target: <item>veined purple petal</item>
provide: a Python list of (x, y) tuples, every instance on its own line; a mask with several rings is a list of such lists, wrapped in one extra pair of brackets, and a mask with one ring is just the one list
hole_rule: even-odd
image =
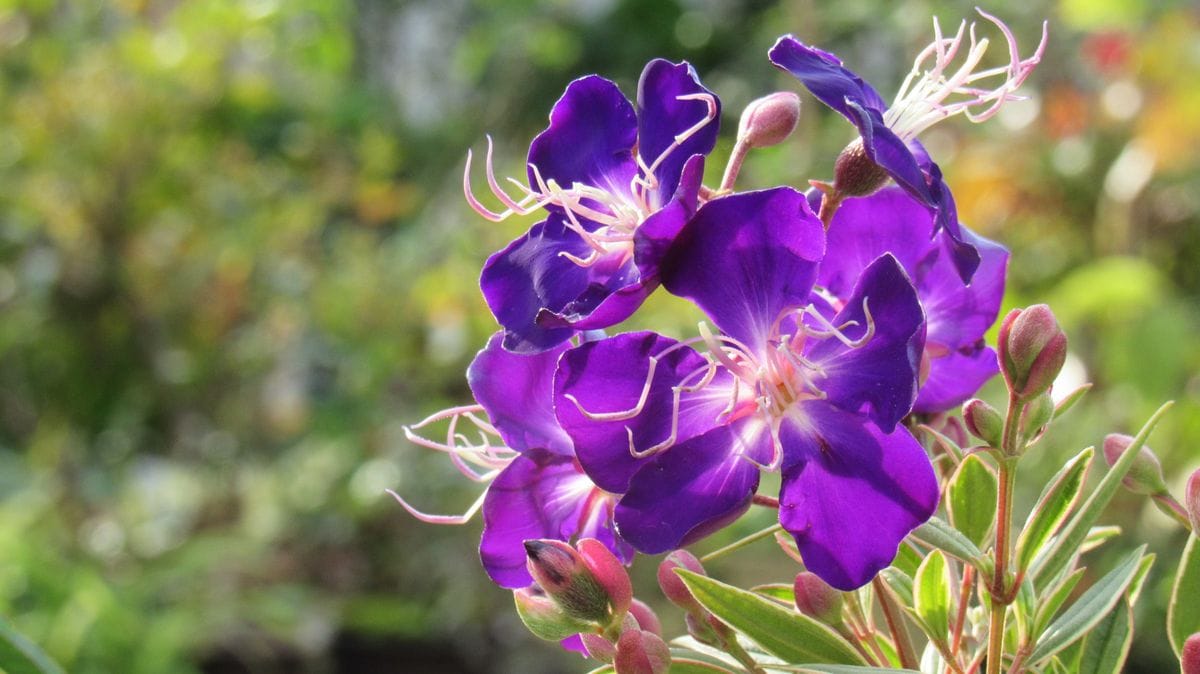
[(918, 292), (926, 309), (928, 324), (927, 341), (953, 349), (968, 346), (980, 340), (996, 320), (1003, 298), (1007, 265), (1009, 254), (1004, 247), (962, 227), (963, 241), (978, 252), (980, 261), (969, 286), (964, 286), (952, 253), (952, 242), (948, 233), (940, 232), (935, 240), (938, 256), (935, 262), (928, 266), (918, 284)]
[[(632, 430), (634, 447), (639, 451), (645, 451), (669, 439), (672, 431), (674, 387), (683, 384), (697, 384), (705, 376), (708, 362), (694, 350), (653, 332), (628, 333), (581, 345), (566, 352), (560, 359), (555, 381), (555, 410), (560, 424), (572, 439), (581, 465), (598, 486), (610, 492), (621, 493), (625, 491), (633, 474), (648, 458), (636, 458), (631, 454), (628, 429)], [(728, 401), (732, 377), (722, 369), (714, 375), (711, 383), (701, 391), (681, 395), (674, 440), (682, 442), (715, 426)], [(634, 410), (642, 396), (648, 376), (652, 356), (658, 359), (645, 402), (638, 414), (608, 421), (587, 416), (580, 408), (592, 415)]]
[(515, 354), (502, 348), (503, 332), (498, 332), (491, 337), (484, 349), (479, 352), (467, 370), (467, 379), (475, 400), (484, 408), (491, 423), (509, 448), (520, 451), (536, 447), (561, 455), (572, 456), (572, 447), (570, 439), (557, 423), (553, 408), (553, 377), (559, 356), (568, 349), (567, 343), (538, 354)]
[(783, 309), (805, 305), (815, 276), (817, 264), (825, 250), (824, 230), (802, 194), (790, 188), (781, 188), (730, 195), (707, 202), (686, 225), (663, 261), (661, 275), (664, 286), (672, 293), (689, 299), (697, 303), (723, 332), (752, 346), (763, 343), (772, 324)]
[(849, 412), (866, 411), (874, 422), (888, 433), (909, 412), (917, 394), (917, 377), (925, 336), (924, 314), (910, 280), (892, 255), (884, 254), (866, 268), (842, 310), (832, 321), (852, 341), (866, 336), (868, 324), (864, 310), (866, 304), (874, 324), (874, 334), (862, 346), (850, 347), (831, 337), (815, 343), (805, 353), (805, 357), (821, 366), (823, 374), (815, 383), (826, 395), (829, 403)]
[(863, 417), (838, 410), (823, 401), (810, 401), (799, 406), (797, 415), (781, 424), (780, 439), (786, 456), (780, 498), (780, 524), (795, 537), (806, 567), (835, 588), (848, 591), (863, 585), (894, 560), (901, 539), (931, 516), (938, 502), (938, 485), (930, 462), (920, 444), (901, 426), (888, 435)]
[(931, 160), (925, 170), (929, 177), (929, 190), (936, 208), (935, 223), (937, 229), (946, 232), (949, 238), (948, 245), (953, 261), (963, 283), (968, 284), (972, 282), (973, 276), (981, 261), (980, 253), (967, 238), (958, 220), (956, 205), (950, 189), (943, 181), (940, 168)]
[[(552, 109), (549, 126), (531, 142), (527, 163), (537, 167), (545, 180), (556, 180), (560, 186), (568, 187), (577, 182), (607, 190), (620, 195), (628, 195), (630, 183), (638, 171), (632, 152), (637, 144), (638, 122), (634, 108), (612, 81), (592, 75), (572, 81)], [(536, 185), (534, 172), (529, 169), (530, 184)]]
[(684, 164), (674, 197), (662, 208), (645, 219), (635, 232), (635, 260), (643, 278), (658, 277), (661, 261), (686, 223), (696, 213), (699, 189), (702, 183), (704, 167), (704, 157), (695, 154)]
[(678, 548), (705, 537), (735, 520), (749, 507), (759, 482), (759, 467), (747, 460), (746, 454), (763, 464), (770, 460), (771, 435), (761, 420), (755, 417), (746, 417), (729, 425), (715, 428), (650, 459), (637, 471), (616, 507), (615, 520), (620, 535), (638, 550), (648, 554), (654, 554)]
[[(523, 543), (527, 539), (547, 538), (569, 540), (577, 535), (581, 528), (581, 519), (598, 494), (590, 480), (580, 470), (573, 459), (533, 448), (517, 458), (490, 484), (482, 509), (484, 526), (480, 547), (480, 558), (489, 576), (502, 587), (515, 589), (529, 586), (533, 581), (526, 568), (526, 554)], [(630, 561), (628, 545), (612, 547), (614, 552), (625, 561)], [(593, 522), (590, 527), (593, 534), (598, 527)], [(611, 529), (611, 521), (603, 525)]]
[(935, 207), (937, 203), (924, 174), (909, 146), (884, 124), (881, 111), (864, 107), (853, 101), (848, 101), (849, 118), (859, 131), (867, 156), (888, 173), (898, 185), (930, 207)]
[(930, 358), (928, 379), (921, 385), (913, 411), (919, 413), (936, 413), (954, 408), (974, 396), (983, 385), (999, 371), (996, 353), (992, 348), (981, 345), (977, 347), (964, 347), (939, 357)]
[(788, 35), (780, 38), (769, 52), (769, 58), (774, 65), (787, 71), (799, 80), (821, 102), (848, 118), (853, 118), (846, 102), (851, 101), (862, 107), (882, 112), (887, 106), (877, 92), (859, 76), (844, 67), (839, 59), (831, 53), (806, 45), (794, 37)]
[[(665, 152), (669, 152), (656, 168), (655, 175), (658, 185), (659, 204), (663, 204), (674, 195), (684, 163), (694, 155), (707, 155), (714, 148), (719, 128), (720, 105), (714, 94), (700, 84), (698, 76), (692, 66), (685, 62), (677, 64), (661, 59), (649, 61), (642, 74), (638, 86), (638, 152), (647, 166), (652, 165)], [(687, 96), (706, 93), (717, 103), (716, 118), (671, 150), (676, 138), (707, 117), (709, 106), (702, 100), (680, 100), (679, 96)]]

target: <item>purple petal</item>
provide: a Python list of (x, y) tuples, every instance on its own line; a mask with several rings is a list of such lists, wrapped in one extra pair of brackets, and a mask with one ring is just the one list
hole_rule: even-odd
[(980, 253), (964, 233), (958, 221), (956, 205), (949, 187), (944, 183), (940, 169), (936, 164), (930, 161), (925, 170), (929, 177), (929, 189), (936, 209), (935, 228), (948, 234), (949, 238), (948, 245), (953, 261), (963, 283), (971, 283), (975, 272), (981, 261)]
[(790, 188), (781, 188), (730, 195), (706, 203), (686, 225), (663, 262), (660, 275), (667, 290), (696, 302), (723, 332), (754, 346), (763, 343), (772, 323), (783, 309), (805, 304), (816, 274), (816, 264), (825, 251), (824, 230), (802, 194)]
[(953, 350), (969, 346), (979, 341), (996, 320), (1003, 298), (1006, 272), (1009, 255), (1005, 248), (963, 227), (963, 240), (978, 252), (980, 262), (969, 285), (964, 285), (953, 257), (951, 240), (948, 232), (940, 232), (935, 240), (938, 258), (925, 269), (918, 285), (918, 291), (927, 314), (928, 326), (927, 341)]
[(486, 411), (489, 419), (509, 448), (520, 451), (535, 447), (546, 449), (553, 453), (570, 456), (573, 452), (570, 438), (559, 426), (553, 410), (553, 377), (559, 356), (569, 348), (567, 344), (541, 353), (528, 355), (511, 353), (502, 348), (503, 334), (498, 332), (490, 338), (485, 348), (479, 352), (467, 370), (467, 379), (475, 399)]
[(669, 153), (657, 166), (655, 173), (658, 183), (659, 204), (665, 203), (675, 193), (684, 164), (692, 155), (707, 155), (714, 148), (719, 128), (720, 105), (718, 100), (715, 118), (676, 147), (672, 148), (676, 138), (704, 119), (708, 113), (707, 104), (701, 100), (679, 100), (680, 96), (699, 94), (715, 95), (700, 84), (698, 76), (692, 67), (685, 62), (677, 64), (661, 59), (656, 59), (648, 63), (641, 76), (638, 87), (638, 152), (647, 166), (651, 166), (665, 152)]
[[(528, 539), (547, 538), (570, 540), (578, 533), (585, 508), (592, 507), (599, 493), (571, 458), (535, 449), (518, 457), (502, 471), (489, 487), (482, 509), (484, 526), (480, 547), (480, 556), (486, 572), (498, 585), (508, 588), (528, 587), (533, 581), (526, 568), (523, 542)], [(614, 553), (628, 560), (626, 548), (614, 549)]]
[(976, 394), (981, 387), (999, 371), (996, 353), (992, 348), (980, 344), (975, 347), (964, 347), (940, 357), (930, 357), (928, 377), (921, 387), (912, 411), (918, 413), (935, 413), (955, 408)]
[(803, 404), (799, 421), (785, 421), (779, 432), (786, 457), (780, 499), (780, 524), (794, 536), (807, 568), (838, 589), (850, 591), (870, 581), (877, 572), (891, 563), (903, 538), (932, 515), (938, 502), (938, 485), (930, 462), (922, 448), (903, 426), (888, 434), (860, 416), (843, 412), (823, 402), (815, 401)]
[(635, 261), (644, 278), (658, 276), (661, 261), (688, 220), (696, 214), (697, 196), (703, 179), (704, 157), (695, 155), (685, 163), (675, 195), (664, 207), (647, 217), (639, 226), (635, 233)]
[[(636, 459), (631, 453), (628, 429), (632, 430), (634, 446), (642, 452), (667, 440), (672, 432), (673, 387), (683, 382), (695, 385), (704, 374), (709, 363), (694, 350), (653, 332), (624, 334), (579, 346), (566, 352), (560, 360), (555, 380), (555, 407), (558, 420), (573, 441), (580, 463), (599, 487), (614, 493), (624, 493), (633, 474), (648, 458)], [(675, 442), (682, 442), (715, 426), (729, 399), (730, 375), (722, 370), (717, 373), (708, 387), (696, 393), (681, 396)], [(607, 413), (634, 409), (645, 387), (652, 355), (658, 358), (648, 395), (640, 414), (629, 418), (607, 421), (590, 418), (581, 411), (580, 406), (589, 413)], [(668, 349), (673, 349), (664, 356), (657, 356)]]
[(648, 554), (654, 554), (678, 548), (711, 534), (738, 518), (749, 506), (759, 483), (759, 468), (744, 457), (748, 454), (762, 463), (769, 460), (771, 435), (757, 417), (747, 417), (727, 426), (721, 426), (657, 455), (637, 471), (616, 508), (615, 521), (620, 535), (638, 550)]
[(780, 38), (769, 52), (769, 58), (774, 65), (787, 71), (799, 80), (821, 102), (848, 118), (853, 119), (846, 101), (851, 101), (862, 107), (882, 112), (887, 107), (877, 92), (859, 76), (842, 66), (840, 59), (828, 52), (806, 45), (789, 34)]
[(931, 207), (935, 205), (935, 198), (927, 183), (926, 177), (908, 145), (885, 125), (880, 111), (864, 107), (850, 100), (847, 105), (850, 112), (849, 117), (860, 133), (867, 156), (886, 171), (903, 189)]
[(865, 302), (874, 324), (874, 334), (863, 346), (849, 347), (836, 339), (830, 338), (815, 343), (804, 355), (819, 365), (824, 372), (815, 385), (826, 394), (828, 402), (846, 411), (867, 411), (874, 422), (888, 432), (910, 411), (917, 392), (917, 376), (925, 337), (924, 316), (916, 292), (904, 271), (892, 255), (886, 253), (867, 267), (842, 310), (832, 321), (833, 326), (845, 326), (853, 321), (854, 325), (841, 330), (850, 340), (858, 340), (866, 334), (867, 322), (863, 307)]
[[(572, 81), (552, 109), (549, 126), (531, 142), (527, 163), (537, 167), (545, 180), (553, 180), (566, 187), (578, 182), (628, 196), (630, 182), (638, 171), (632, 154), (637, 142), (637, 118), (633, 107), (614, 83), (598, 76), (592, 75)], [(529, 177), (531, 184), (536, 184), (534, 173), (530, 168)]]
[(581, 654), (585, 658), (591, 657), (583, 643), (580, 633), (559, 641), (561, 646), (565, 650)]

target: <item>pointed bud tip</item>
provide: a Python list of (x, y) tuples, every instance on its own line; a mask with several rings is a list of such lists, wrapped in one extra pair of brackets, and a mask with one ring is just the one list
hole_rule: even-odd
[(1046, 304), (1039, 304), (1023, 309), (1014, 309), (1005, 318), (1001, 324), (997, 346), (1000, 368), (1011, 391), (1022, 400), (1030, 400), (1049, 390), (1065, 362), (1067, 352), (1068, 340), (1051, 309)]
[(662, 591), (669, 601), (690, 613), (702, 613), (703, 609), (693, 596), (680, 576), (674, 570), (678, 568), (683, 568), (701, 575), (705, 575), (705, 571), (699, 559), (686, 550), (676, 550), (665, 557), (659, 566), (657, 573), (657, 580)]
[(752, 101), (745, 109), (740, 117), (738, 136), (739, 140), (752, 148), (757, 148), (773, 146), (783, 142), (794, 130), (799, 120), (801, 105), (799, 96), (792, 92), (777, 92)]
[(595, 539), (587, 538), (580, 540), (576, 546), (584, 565), (607, 595), (614, 615), (624, 614), (629, 608), (633, 595), (632, 583), (624, 566), (606, 545)]
[(614, 667), (618, 674), (664, 674), (670, 670), (671, 662), (670, 649), (662, 638), (648, 631), (637, 629), (623, 631), (617, 642)]
[(840, 592), (828, 584), (814, 573), (803, 571), (796, 576), (793, 587), (796, 607), (800, 613), (830, 625), (836, 625), (842, 622), (842, 615), (843, 599)]
[[(1122, 481), (1122, 485), (1132, 493), (1152, 496), (1168, 493), (1160, 462), (1149, 446), (1143, 444)], [(1134, 437), (1121, 434), (1109, 434), (1103, 442), (1103, 452), (1106, 461), (1110, 466), (1114, 465), (1133, 443)]]

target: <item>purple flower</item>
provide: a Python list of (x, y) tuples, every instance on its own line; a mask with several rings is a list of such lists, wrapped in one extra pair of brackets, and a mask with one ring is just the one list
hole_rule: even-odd
[[(815, 97), (848, 119), (859, 130), (860, 138), (847, 147), (839, 161), (853, 166), (842, 169), (849, 177), (862, 182), (861, 189), (849, 195), (862, 197), (882, 185), (871, 174), (880, 168), (897, 184), (937, 213), (936, 231), (946, 231), (950, 237), (955, 265), (963, 281), (969, 283), (981, 258), (959, 225), (952, 195), (942, 180), (940, 169), (930, 159), (916, 139), (919, 134), (942, 119), (961, 114), (976, 123), (990, 118), (1008, 101), (1020, 99), (1014, 93), (1040, 61), (1046, 42), (1045, 25), (1041, 42), (1031, 57), (1021, 60), (1013, 32), (998, 19), (980, 10), (982, 16), (997, 25), (1006, 41), (1011, 59), (1006, 66), (976, 71), (988, 47), (988, 40), (976, 40), (974, 24), (963, 23), (954, 37), (944, 37), (935, 18), (935, 40), (918, 55), (893, 104), (889, 107), (875, 90), (831, 53), (806, 45), (791, 35), (781, 37), (769, 52), (770, 61), (799, 79)], [(994, 88), (983, 87), (984, 80), (1002, 78)], [(863, 155), (870, 160), (863, 165), (855, 164), (854, 157)], [(951, 65), (960, 52), (964, 60), (957, 68)], [(840, 188), (835, 178), (834, 190)]]
[(1008, 253), (1005, 248), (962, 227), (963, 240), (978, 250), (981, 260), (970, 286), (963, 286), (951, 258), (953, 247), (948, 231), (934, 232), (934, 220), (923, 206), (899, 188), (886, 188), (868, 197), (847, 199), (834, 216), (827, 235), (827, 254), (821, 263), (817, 283), (837, 298), (848, 297), (861, 273), (880, 255), (891, 252), (912, 279), (927, 319), (924, 377), (913, 411), (923, 413), (941, 412), (962, 404), (999, 370), (995, 352), (982, 339), (997, 317), (1003, 295)]
[[(715, 335), (701, 324), (701, 337), (680, 342), (652, 333), (629, 333), (579, 346), (562, 355), (554, 383), (558, 420), (574, 442), (582, 466), (601, 489), (621, 495), (614, 517), (621, 536), (643, 552), (654, 553), (679, 547), (728, 523), (747, 509), (758, 486), (760, 470), (781, 470), (780, 522), (795, 537), (808, 568), (839, 589), (860, 587), (892, 561), (901, 539), (930, 516), (939, 498), (936, 480), (926, 452), (899, 422), (909, 412), (917, 393), (917, 373), (924, 341), (924, 317), (916, 293), (896, 258), (885, 253), (866, 267), (839, 309), (812, 290), (825, 248), (824, 230), (803, 196), (789, 187), (722, 197), (706, 203), (681, 232), (661, 268), (665, 288), (698, 304), (722, 331)], [(704, 354), (691, 347), (703, 343)]]
[[(447, 409), (405, 429), (407, 437), (416, 444), (447, 453), (456, 468), (474, 481), (491, 483), (464, 515), (445, 516), (424, 514), (392, 491), (392, 495), (415, 517), (429, 523), (464, 524), (481, 508), (484, 525), (480, 546), (480, 558), (490, 578), (502, 587), (515, 589), (529, 586), (533, 581), (526, 568), (525, 540), (597, 538), (628, 564), (634, 552), (615, 532), (612, 519), (615, 497), (595, 487), (575, 458), (569, 438), (556, 422), (552, 406), (552, 380), (556, 362), (569, 345), (534, 355), (513, 354), (503, 349), (501, 332), (494, 335), (468, 368), (468, 381), (478, 404)], [(415, 432), (438, 422), (447, 423), (446, 441), (434, 441)]]
[(556, 346), (578, 331), (608, 327), (626, 319), (658, 285), (658, 265), (664, 250), (697, 207), (704, 157), (715, 145), (720, 108), (716, 96), (702, 86), (690, 65), (657, 59), (647, 65), (639, 81), (637, 111), (611, 81), (593, 75), (573, 81), (551, 111), (549, 127), (534, 139), (528, 153), (528, 186), (518, 184), (525, 196), (517, 201), (500, 189), (491, 170), (490, 140), (487, 177), (493, 192), (508, 209), (499, 213), (488, 210), (472, 196), (466, 174), (463, 187), (473, 208), (494, 221), (544, 208), (549, 216), (486, 261), (480, 281), (486, 301), (505, 331), (504, 348), (519, 352), (537, 352)]

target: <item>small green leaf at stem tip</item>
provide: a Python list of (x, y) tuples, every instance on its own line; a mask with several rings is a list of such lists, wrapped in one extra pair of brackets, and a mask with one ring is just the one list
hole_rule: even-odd
[(1182, 556), (1177, 573), (1168, 610), (1168, 636), (1177, 657), (1181, 655), (1184, 643), (1189, 636), (1200, 631), (1200, 592), (1200, 539), (1194, 533), (1189, 539)]
[(923, 627), (931, 639), (944, 641), (948, 632), (951, 607), (951, 593), (949, 572), (944, 554), (939, 550), (934, 550), (922, 563), (914, 580), (914, 611), (923, 624)]
[(63, 669), (35, 644), (17, 631), (4, 619), (0, 617), (0, 670), (12, 674), (64, 674)]
[(1065, 414), (1092, 388), (1093, 384), (1089, 382), (1078, 387), (1061, 399), (1055, 407), (1052, 419), (1057, 419)]
[(1038, 637), (1035, 647), (1029, 657), (1029, 664), (1036, 665), (1084, 636), (1101, 621), (1123, 596), (1138, 570), (1145, 548), (1143, 544), (1128, 555), (1111, 571), (1086, 591)]
[(1174, 401), (1167, 401), (1155, 412), (1141, 429), (1128, 449), (1105, 475), (1080, 508), (1068, 519), (1061, 534), (1053, 539), (1046, 547), (1036, 566), (1032, 569), (1035, 585), (1040, 586), (1063, 570), (1078, 551), (1092, 526), (1113, 497), (1141, 447), (1168, 410), (1174, 405)]
[(756, 594), (682, 569), (676, 569), (698, 601), (717, 618), (756, 642), (767, 652), (793, 664), (846, 664), (865, 665), (866, 663), (852, 645), (827, 626)]
[(1034, 559), (1067, 518), (1078, 501), (1095, 453), (1093, 448), (1088, 447), (1067, 462), (1048, 483), (1030, 514), (1017, 540), (1017, 568), (1022, 571), (1027, 570)]
[(995, 521), (998, 490), (998, 480), (995, 474), (978, 455), (973, 454), (966, 456), (949, 481), (947, 488), (947, 507), (951, 524), (962, 533), (978, 547), (983, 545)]

